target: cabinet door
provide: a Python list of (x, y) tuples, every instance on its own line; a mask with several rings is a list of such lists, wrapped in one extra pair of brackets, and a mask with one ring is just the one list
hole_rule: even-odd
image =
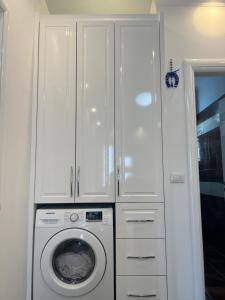
[(74, 202), (74, 187), (75, 147), (75, 115), (76, 81), (76, 24), (73, 18), (51, 17), (42, 19), (40, 26), (39, 71), (38, 103), (37, 126), (37, 142), (36, 165), (36, 182), (35, 199), (37, 203), (65, 203)]
[(159, 40), (159, 23), (156, 21), (124, 21), (116, 24), (116, 43), (115, 47), (116, 51), (115, 87), (116, 93), (116, 150), (117, 172), (117, 201), (122, 202), (163, 202), (162, 150), (161, 121), (160, 77)]
[(93, 22), (82, 22), (78, 24), (78, 61), (77, 82), (78, 86), (77, 103), (77, 195), (76, 202), (113, 202), (114, 201), (114, 24), (110, 22)]

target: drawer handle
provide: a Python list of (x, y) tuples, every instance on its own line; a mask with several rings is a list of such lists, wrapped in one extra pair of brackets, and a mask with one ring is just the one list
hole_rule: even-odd
[(139, 260), (144, 259), (154, 259), (157, 257), (154, 255), (150, 255), (152, 256), (127, 256), (127, 259), (141, 259)]
[(126, 219), (126, 222), (129, 223), (144, 223), (153, 222), (156, 220), (153, 219), (139, 220)]
[(146, 298), (151, 297), (155, 297), (158, 295), (154, 293), (150, 294), (136, 294), (128, 293), (127, 296), (130, 297)]

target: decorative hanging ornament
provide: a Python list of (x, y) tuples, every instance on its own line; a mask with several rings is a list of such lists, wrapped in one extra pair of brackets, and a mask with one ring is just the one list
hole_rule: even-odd
[(178, 69), (174, 71), (173, 68), (173, 61), (174, 60), (170, 59), (170, 72), (167, 73), (165, 78), (166, 84), (168, 88), (177, 88), (179, 84), (179, 77), (177, 73), (180, 70)]

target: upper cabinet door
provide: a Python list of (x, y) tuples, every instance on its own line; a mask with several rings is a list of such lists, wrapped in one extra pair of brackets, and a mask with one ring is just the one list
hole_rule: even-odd
[(163, 202), (162, 150), (161, 117), (160, 80), (159, 35), (159, 22), (155, 21), (126, 21), (116, 23), (115, 41), (116, 43), (115, 47), (116, 67), (115, 71), (116, 85), (116, 150), (117, 172), (117, 201), (122, 202)]
[(76, 202), (115, 202), (114, 183), (114, 26), (113, 22), (93, 21), (90, 22), (80, 22), (78, 25), (78, 50), (77, 93), (77, 155), (76, 159), (77, 163), (77, 192)]
[(50, 17), (42, 19), (40, 27), (39, 70), (37, 129), (36, 172), (35, 201), (38, 203), (67, 203), (74, 202), (74, 183), (75, 161), (75, 118), (76, 84), (76, 24), (74, 19), (69, 17)]

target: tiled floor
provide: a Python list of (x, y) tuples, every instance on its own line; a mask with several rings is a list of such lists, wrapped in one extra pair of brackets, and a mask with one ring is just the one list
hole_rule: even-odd
[(209, 300), (225, 300), (225, 253), (224, 253), (213, 247), (208, 245), (204, 247), (205, 274), (206, 288), (206, 299)]

